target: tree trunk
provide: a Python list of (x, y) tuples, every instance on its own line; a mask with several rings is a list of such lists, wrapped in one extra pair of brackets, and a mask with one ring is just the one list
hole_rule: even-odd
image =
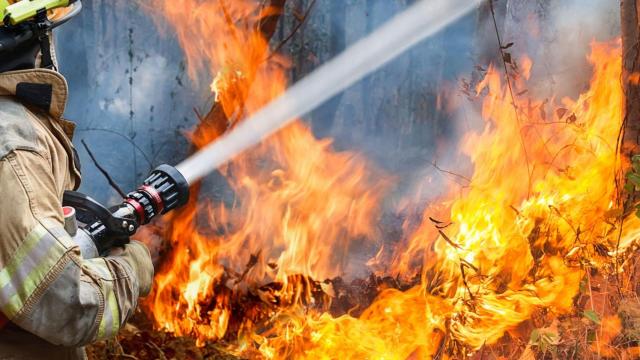
[[(640, 73), (640, 29), (639, 18), (640, 0), (621, 0), (621, 25), (623, 53), (623, 87), (624, 97), (622, 140), (621, 155), (624, 161), (629, 161), (634, 154), (640, 154), (640, 86), (629, 81), (629, 74)], [(640, 197), (639, 192), (628, 193), (623, 195), (624, 207), (626, 211), (630, 211)]]
[[(228, 129), (230, 122), (219, 103), (214, 103), (210, 111), (204, 116), (196, 127), (194, 131), (195, 136), (205, 136), (210, 139), (213, 140), (223, 134)], [(257, 25), (257, 29), (268, 43), (277, 29), (277, 25), (284, 10), (286, 0), (272, 0), (269, 2), (270, 12), (274, 9), (273, 13), (267, 16), (261, 16), (261, 20)]]
[(628, 81), (629, 76), (627, 75), (640, 72), (640, 53), (639, 49), (640, 35), (639, 17), (638, 10), (640, 7), (640, 0), (623, 0), (621, 3), (621, 20), (623, 52), (623, 82), (625, 98), (624, 107), (624, 121), (623, 152), (627, 157), (635, 153), (639, 153), (638, 149), (640, 146), (640, 88), (637, 84), (633, 84)]
[[(206, 137), (209, 142), (213, 141), (230, 129), (231, 125), (230, 120), (222, 108), (220, 104), (216, 102), (207, 114), (199, 119), (200, 121), (194, 130), (195, 136)], [(269, 11), (272, 15), (265, 16), (261, 16), (261, 21), (256, 25), (257, 29), (268, 43), (274, 35), (285, 8), (286, 0), (270, 0), (268, 4), (270, 9), (264, 8), (263, 11)], [(171, 219), (177, 219), (189, 216), (190, 212), (203, 194), (201, 194), (201, 182), (199, 181), (191, 187), (189, 203), (183, 208), (178, 210), (164, 221), (159, 227), (158, 231), (164, 234), (166, 239), (171, 239), (173, 232), (173, 226), (176, 222)], [(243, 103), (237, 107), (242, 108), (246, 99), (243, 99)], [(191, 149), (194, 153), (197, 149), (194, 145)]]

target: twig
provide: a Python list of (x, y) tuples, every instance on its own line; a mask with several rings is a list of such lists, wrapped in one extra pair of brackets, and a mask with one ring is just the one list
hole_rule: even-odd
[[(591, 311), (595, 312), (595, 305), (592, 291), (592, 287), (590, 269), (586, 267), (587, 282), (588, 280), (589, 295), (591, 307)], [(598, 351), (598, 358), (600, 358), (600, 347), (599, 342), (600, 344), (599, 338), (597, 330), (595, 333), (596, 343)]]
[(136, 356), (127, 354), (125, 353), (123, 348), (119, 341), (116, 339), (112, 342), (113, 341), (108, 341), (108, 343), (112, 343), (114, 347), (118, 349), (114, 349), (120, 353), (116, 354), (114, 354), (111, 350), (109, 355), (114, 356), (118, 358), (125, 358), (130, 359), (139, 360)]
[(461, 249), (463, 248), (459, 245), (453, 242), (443, 231), (439, 229), (438, 231), (442, 238), (453, 247), (457, 249)]
[(203, 117), (199, 111), (194, 106), (193, 110), (199, 122), (202, 122), (204, 118)]
[(303, 16), (298, 23), (295, 28), (291, 31), (287, 37), (280, 42), (267, 58), (267, 60), (271, 59), (274, 55), (278, 53), (285, 44), (292, 39), (297, 32), (306, 21), (310, 13), (316, 2), (316, 0), (313, 0), (308, 7)]
[(570, 226), (576, 236), (577, 240), (579, 240), (580, 233), (580, 229), (578, 226), (577, 230), (570, 221), (566, 218), (562, 214), (559, 209), (552, 205), (549, 205), (549, 208), (555, 212), (561, 219), (565, 221), (566, 224)]
[(122, 138), (128, 142), (135, 148), (136, 148), (143, 157), (148, 164), (151, 169), (153, 164), (148, 155), (129, 137), (119, 132), (113, 130), (100, 128), (80, 128), (75, 131), (82, 132), (89, 132), (93, 131), (109, 133), (118, 136)]
[(156, 350), (157, 350), (160, 356), (159, 358), (162, 360), (167, 360), (163, 350), (157, 345), (152, 341), (149, 340), (146, 344), (151, 346), (152, 347)]
[(463, 263), (460, 263), (460, 269), (463, 283), (469, 295), (471, 300), (475, 300), (475, 297), (472, 292), (467, 282), (466, 278), (466, 274), (465, 272)]
[(484, 354), (486, 347), (486, 342), (484, 342), (482, 347), (481, 350), (479, 357), (480, 360), (483, 360), (484, 358)]
[(478, 267), (477, 267), (466, 260), (462, 258), (460, 258), (460, 262), (464, 265), (474, 270), (474, 271), (477, 275), (482, 276), (482, 274), (480, 274), (480, 269), (479, 271)]
[[(520, 126), (522, 124), (519, 113), (509, 75), (507, 64), (505, 58), (504, 48), (502, 44), (502, 40), (499, 31), (495, 15), (495, 12), (493, 2), (495, 0), (489, 0), (490, 9), (492, 17), (500, 52), (501, 58), (505, 73), (506, 80), (508, 87), (517, 122)], [(528, 189), (528, 193), (527, 197), (529, 197), (531, 190), (531, 176), (532, 172), (527, 150), (525, 142), (523, 138), (521, 130), (519, 132), (521, 143), (525, 156), (528, 174), (528, 183), (529, 181)]]
[(463, 175), (447, 170), (443, 169), (438, 166), (436, 162), (432, 162), (431, 165), (437, 170), (443, 173), (444, 173), (457, 177), (466, 181), (469, 183), (473, 182), (467, 177)]
[(107, 171), (101, 166), (88, 146), (84, 139), (82, 139), (81, 142), (96, 167), (103, 175), (107, 180), (109, 184), (122, 198), (126, 198), (126, 194), (124, 192), (113, 179)]
[(620, 277), (620, 263), (621, 261), (619, 257), (620, 249), (620, 245), (622, 236), (622, 232), (624, 223), (624, 216), (620, 216), (620, 220), (617, 238), (616, 245), (616, 252), (614, 262), (615, 260), (615, 266), (614, 270), (616, 281), (618, 294), (622, 296), (622, 285)]

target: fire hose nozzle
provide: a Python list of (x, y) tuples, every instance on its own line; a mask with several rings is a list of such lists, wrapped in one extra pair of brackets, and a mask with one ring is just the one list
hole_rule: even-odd
[(128, 194), (125, 203), (133, 207), (139, 224), (142, 225), (146, 224), (152, 219), (159, 214), (164, 214), (187, 203), (189, 196), (189, 185), (184, 177), (176, 168), (165, 164), (154, 169), (140, 187), (135, 191)]
[(72, 207), (76, 210), (78, 221), (82, 224), (82, 228), (91, 236), (100, 254), (104, 254), (113, 247), (120, 246), (128, 243), (130, 237), (135, 234), (140, 226), (147, 224), (154, 218), (186, 204), (189, 198), (189, 184), (183, 175), (175, 168), (169, 165), (161, 165), (153, 170), (138, 189), (128, 194), (121, 204), (108, 209), (93, 199), (83, 194), (70, 191), (64, 193), (63, 205)]

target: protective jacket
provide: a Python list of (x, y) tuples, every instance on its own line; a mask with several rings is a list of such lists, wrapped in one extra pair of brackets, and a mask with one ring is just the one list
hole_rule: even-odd
[(37, 69), (0, 73), (0, 316), (8, 323), (0, 328), (0, 359), (76, 359), (85, 357), (82, 346), (94, 341), (113, 337), (133, 313), (139, 296), (144, 296), (150, 291), (153, 269), (148, 251), (144, 245), (133, 242), (117, 255), (102, 258), (84, 259), (79, 250), (65, 230), (61, 204), (64, 191), (77, 188), (81, 180), (71, 140), (74, 125), (62, 119), (68, 91), (65, 79), (59, 73), (49, 70)]

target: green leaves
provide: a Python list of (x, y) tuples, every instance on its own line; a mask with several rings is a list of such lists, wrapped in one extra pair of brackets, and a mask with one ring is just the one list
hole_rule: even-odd
[[(631, 159), (632, 164), (632, 168), (626, 175), (626, 182), (624, 186), (624, 190), (630, 193), (635, 192), (640, 190), (640, 155), (634, 155)], [(636, 216), (640, 217), (640, 205), (636, 205)]]
[(583, 313), (584, 318), (585, 318), (598, 325), (602, 322), (599, 315), (593, 310), (585, 310)]
[(547, 329), (534, 329), (531, 334), (530, 339), (530, 344), (537, 347), (540, 352), (545, 353), (550, 352), (555, 354), (559, 343), (559, 339), (558, 334), (552, 332)]
[(631, 160), (632, 160), (632, 164), (633, 170), (634, 172), (640, 174), (640, 155), (634, 155)]

